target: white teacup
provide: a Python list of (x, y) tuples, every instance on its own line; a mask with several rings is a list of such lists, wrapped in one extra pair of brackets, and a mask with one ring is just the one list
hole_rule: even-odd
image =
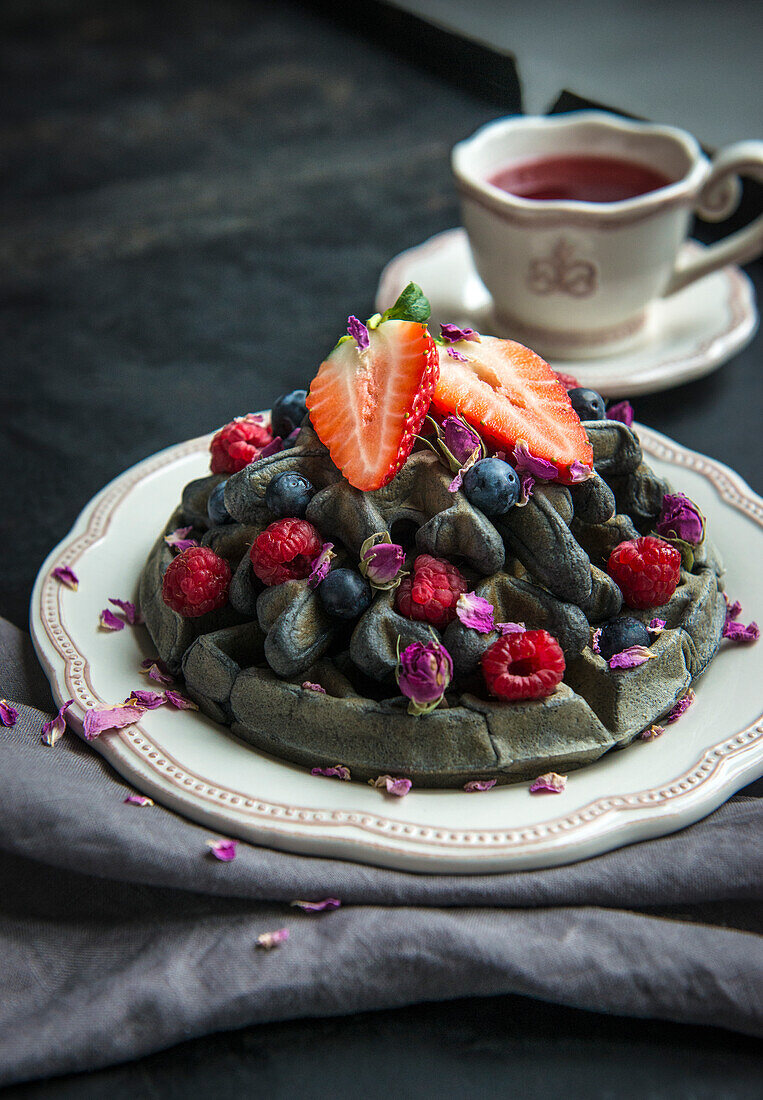
[[(478, 272), (493, 297), (497, 322), (504, 332), (549, 356), (577, 358), (611, 354), (640, 342), (650, 301), (671, 294), (725, 264), (752, 260), (763, 251), (763, 217), (700, 253), (678, 257), (695, 212), (708, 221), (721, 221), (735, 211), (740, 195), (739, 173), (763, 180), (763, 141), (745, 141), (727, 147), (710, 163), (691, 134), (677, 128), (630, 121), (604, 112), (584, 111), (548, 117), (514, 116), (490, 123), (454, 147), (451, 158), (465, 226)], [(513, 162), (563, 156), (608, 157), (647, 166), (668, 179), (665, 185), (630, 198), (601, 202), (517, 197), (489, 180)]]

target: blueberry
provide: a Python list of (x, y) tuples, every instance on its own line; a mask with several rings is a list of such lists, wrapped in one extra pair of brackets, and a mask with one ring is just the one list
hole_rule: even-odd
[(268, 484), (265, 495), (265, 503), (268, 510), (279, 517), (303, 518), (308, 505), (315, 493), (315, 489), (308, 479), (297, 473), (284, 472), (275, 476)]
[(222, 525), (234, 522), (233, 518), (227, 510), (224, 501), (224, 490), (227, 482), (223, 481), (216, 486), (209, 495), (207, 506), (207, 511), (210, 522), (214, 525)]
[(285, 439), (294, 429), (299, 427), (307, 413), (306, 404), (307, 390), (299, 389), (284, 395), (279, 396), (273, 404), (271, 412), (271, 423), (273, 435)]
[(581, 421), (596, 421), (606, 419), (606, 410), (605, 401), (599, 393), (593, 390), (584, 388), (573, 388), (567, 392), (573, 407)]
[(507, 463), (495, 457), (489, 457), (479, 461), (464, 474), (462, 486), (463, 491), (471, 504), (478, 508), (487, 515), (502, 515), (515, 505), (519, 498), (521, 487), (520, 479), (514, 468)]
[(601, 655), (607, 661), (614, 655), (632, 646), (639, 645), (648, 647), (651, 643), (652, 639), (645, 625), (637, 619), (630, 617), (621, 617), (610, 620), (602, 625), (599, 640), (599, 647)]
[(358, 572), (345, 568), (333, 569), (320, 584), (317, 589), (325, 610), (332, 616), (340, 619), (349, 620), (358, 618), (370, 605), (372, 597), (370, 585)]

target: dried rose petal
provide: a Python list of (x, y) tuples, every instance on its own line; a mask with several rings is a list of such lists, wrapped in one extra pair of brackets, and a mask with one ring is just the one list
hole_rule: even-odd
[(494, 779), (482, 780), (476, 780), (468, 781), (464, 786), (463, 790), (469, 793), (483, 792), (492, 789), (496, 784), (497, 780), (493, 778)]
[(752, 622), (746, 626), (740, 623), (731, 621), (724, 626), (722, 636), (726, 639), (736, 643), (754, 642), (758, 640), (760, 636), (760, 630), (756, 622)]
[(109, 602), (120, 609), (123, 613), (126, 620), (129, 625), (140, 625), (144, 621), (142, 616), (134, 603), (116, 598), (109, 598)]
[(153, 800), (145, 796), (137, 794), (129, 794), (123, 801), (127, 804), (132, 804), (144, 807), (154, 806)]
[(414, 715), (424, 715), (436, 708), (441, 701), (453, 675), (453, 663), (449, 653), (437, 640), (430, 643), (415, 642), (405, 648), (399, 655), (395, 675), (402, 694), (409, 699), (408, 713)]
[(599, 627), (592, 632), (591, 643), (591, 650), (599, 656), (601, 652), (600, 647), (600, 640), (602, 629)]
[(17, 722), (19, 714), (18, 710), (10, 703), (5, 699), (0, 699), (0, 724), (8, 728), (12, 728)]
[(332, 911), (340, 908), (342, 903), (340, 899), (332, 897), (328, 897), (319, 901), (294, 900), (290, 902), (290, 906), (298, 908), (306, 912), (319, 912)]
[(343, 781), (347, 781), (351, 780), (350, 769), (343, 765), (339, 764), (332, 767), (316, 767), (311, 770), (311, 775), (326, 777), (334, 777)]
[(73, 705), (74, 700), (70, 699), (60, 707), (57, 714), (54, 718), (43, 723), (41, 729), (41, 740), (43, 744), (52, 747), (60, 740), (66, 729), (66, 721), (65, 716), (67, 711)]
[(666, 627), (666, 621), (658, 618), (653, 618), (649, 623), (647, 629), (650, 634), (657, 636), (663, 632)]
[(59, 566), (52, 570), (52, 576), (67, 588), (76, 591), (79, 585), (79, 580), (77, 576), (71, 568), (67, 566)]
[(165, 698), (168, 703), (175, 708), (181, 710), (199, 710), (198, 705), (181, 693), (170, 689), (165, 692)]
[(501, 636), (516, 633), (522, 633), (526, 631), (526, 626), (524, 622), (508, 622), (504, 623), (499, 623), (495, 625), (495, 628)]
[(480, 334), (475, 329), (461, 327), (451, 323), (445, 323), (440, 326), (442, 340), (447, 343), (455, 343), (463, 340), (477, 342), (481, 342)]
[(175, 681), (167, 665), (161, 660), (157, 658), (149, 658), (141, 662), (140, 669), (145, 671), (149, 678), (154, 680), (159, 683), (166, 685), (172, 685)]
[(83, 725), (83, 734), (87, 740), (93, 740), (103, 732), (112, 729), (120, 729), (138, 722), (145, 712), (145, 708), (132, 704), (119, 706), (87, 709), (84, 716)]
[(257, 938), (257, 945), (262, 948), (269, 950), (288, 940), (289, 936), (289, 930), (285, 927), (274, 931), (262, 933)]
[(462, 485), (464, 475), (480, 458), (482, 454), (482, 447), (481, 443), (458, 469), (454, 478), (448, 486), (448, 491), (454, 493), (460, 489)]
[(552, 772), (543, 774), (533, 781), (529, 789), (531, 793), (542, 792), (561, 793), (565, 789), (567, 781), (567, 776)]
[(331, 566), (331, 561), (335, 555), (333, 552), (334, 543), (327, 542), (323, 544), (320, 552), (313, 563), (312, 568), (307, 580), (308, 587), (312, 589), (316, 588), (325, 578), (329, 573)]
[(362, 574), (366, 577), (373, 588), (380, 590), (389, 590), (398, 586), (402, 577), (402, 568), (405, 562), (405, 552), (402, 546), (391, 542), (387, 531), (376, 533), (365, 540), (361, 546), (359, 568)]
[(705, 518), (695, 503), (682, 493), (664, 494), (660, 515), (656, 523), (656, 532), (663, 538), (674, 538), (695, 547), (704, 540)]
[(535, 482), (535, 478), (529, 473), (525, 472), (520, 475), (520, 494), (515, 506), (518, 507), (524, 507), (528, 502), (533, 493)]
[(737, 619), (742, 612), (742, 606), (740, 601), (731, 602), (727, 594), (724, 591), (723, 596), (726, 606), (726, 621)]
[(476, 449), (481, 451), (482, 441), (477, 432), (458, 416), (450, 415), (443, 420), (441, 428), (443, 441), (448, 450), (458, 465), (463, 465)]
[(655, 659), (658, 655), (654, 653), (647, 647), (639, 645), (635, 645), (615, 654), (610, 658), (608, 663), (610, 669), (629, 669), (640, 666), (650, 659)]
[(321, 684), (306, 681), (301, 684), (301, 686), (303, 689), (312, 691), (318, 693), (322, 694), (326, 694), (326, 690)]
[(159, 693), (151, 690), (133, 689), (130, 695), (125, 701), (125, 706), (138, 706), (150, 710), (156, 709), (166, 703), (166, 694), (163, 692)]
[(275, 436), (260, 452), (259, 458), (265, 458), (277, 453), (280, 453), (284, 448), (284, 443), (281, 436)]
[(651, 726), (643, 730), (639, 735), (640, 740), (651, 741), (655, 740), (665, 732), (665, 727), (658, 724), (652, 724)]
[(100, 628), (111, 631), (120, 631), (124, 629), (125, 625), (125, 620), (117, 616), (110, 609), (103, 609), (100, 614), (99, 625)]
[(494, 618), (494, 607), (489, 601), (472, 593), (461, 593), (456, 605), (456, 615), (462, 624), (483, 634), (491, 633), (495, 629)]
[(181, 553), (190, 548), (200, 545), (198, 540), (187, 537), (193, 526), (187, 526), (176, 529), (163, 537), (166, 544), (179, 553)]
[(409, 779), (402, 777), (393, 777), (389, 775), (382, 775), (373, 780), (368, 781), (370, 786), (380, 789), (384, 788), (388, 794), (398, 797), (403, 797), (408, 794), (412, 787), (412, 783)]
[(558, 479), (559, 473), (557, 467), (550, 461), (532, 455), (525, 441), (520, 439), (514, 448), (512, 456), (514, 467), (520, 473), (527, 472), (535, 478), (550, 481)]
[(469, 361), (467, 356), (459, 352), (451, 347), (446, 348), (446, 354), (453, 359), (457, 361), (465, 362)]
[(219, 839), (217, 840), (208, 840), (207, 844), (210, 849), (210, 854), (219, 861), (224, 862), (230, 862), (236, 858), (237, 841), (228, 839)]
[(686, 692), (674, 705), (667, 715), (663, 719), (665, 725), (671, 724), (680, 718), (683, 713), (695, 702), (695, 693), (690, 687)]
[(370, 337), (368, 329), (356, 316), (352, 315), (348, 317), (347, 332), (355, 341), (359, 349), (363, 350), (369, 347), (370, 343)]
[(591, 466), (587, 466), (575, 459), (570, 465), (569, 470), (571, 483), (576, 484), (588, 480), (594, 476), (594, 471)]
[(634, 419), (634, 412), (632, 406), (626, 399), (609, 406), (606, 413), (607, 419), (619, 421), (630, 427)]

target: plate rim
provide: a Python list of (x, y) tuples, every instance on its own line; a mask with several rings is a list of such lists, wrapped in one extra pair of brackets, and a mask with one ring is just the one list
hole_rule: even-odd
[[(760, 321), (752, 281), (739, 265), (728, 264), (704, 277), (725, 276), (728, 287), (727, 308), (731, 318), (725, 328), (706, 337), (694, 346), (690, 353), (661, 359), (642, 369), (638, 375), (612, 378), (611, 384), (598, 373), (621, 358), (619, 354), (597, 358), (565, 359), (550, 357), (553, 368), (585, 371), (605, 397), (636, 396), (653, 393), (704, 377), (726, 363), (755, 337)], [(375, 308), (382, 311), (400, 279), (396, 272), (409, 268), (413, 256), (418, 258), (446, 247), (456, 239), (466, 241), (467, 235), (464, 226), (455, 226), (437, 233), (421, 242), (402, 251), (387, 262), (380, 275), (375, 296)], [(682, 244), (682, 249), (692, 251), (707, 248), (702, 243), (690, 238)]]
[[(126, 778), (152, 797), (202, 824), (213, 825), (270, 847), (428, 873), (486, 873), (559, 865), (682, 828), (711, 812), (739, 787), (763, 774), (763, 712), (752, 723), (709, 746), (687, 771), (667, 782), (625, 795), (601, 796), (560, 816), (506, 831), (488, 828), (451, 830), (397, 820), (387, 813), (289, 806), (217, 786), (191, 771), (156, 745), (140, 723), (103, 735), (90, 745)], [(76, 701), (71, 723), (81, 735), (81, 716), (88, 705), (104, 704), (92, 686), (89, 661), (69, 635), (61, 604), (64, 589), (50, 575), (57, 565), (73, 566), (92, 545), (106, 537), (111, 517), (137, 484), (162, 469), (208, 447), (210, 434), (168, 447), (138, 463), (108, 483), (83, 509), (67, 536), (49, 553), (35, 581), (30, 609), (30, 627), (35, 648), (59, 704), (70, 697)], [(723, 501), (763, 529), (763, 500), (728, 466), (682, 446), (659, 432), (636, 424), (646, 454), (694, 470), (709, 480)], [(339, 829), (342, 835), (328, 835), (326, 828)], [(246, 752), (260, 751), (241, 743)]]

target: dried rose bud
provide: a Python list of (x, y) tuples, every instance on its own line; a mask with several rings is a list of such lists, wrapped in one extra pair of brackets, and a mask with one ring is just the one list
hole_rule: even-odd
[(453, 675), (453, 664), (449, 653), (438, 641), (424, 644), (417, 641), (406, 647), (399, 656), (399, 661), (395, 674), (400, 691), (409, 699), (408, 713), (414, 715), (426, 714), (433, 710), (441, 701)]
[(704, 537), (704, 517), (695, 503), (682, 493), (664, 495), (661, 512), (656, 524), (657, 533), (662, 537), (672, 537), (695, 546), (701, 543)]
[(359, 567), (360, 571), (368, 580), (373, 588), (381, 590), (388, 590), (398, 587), (402, 578), (402, 568), (405, 562), (405, 552), (402, 546), (392, 543), (387, 532), (374, 534), (361, 545)]

